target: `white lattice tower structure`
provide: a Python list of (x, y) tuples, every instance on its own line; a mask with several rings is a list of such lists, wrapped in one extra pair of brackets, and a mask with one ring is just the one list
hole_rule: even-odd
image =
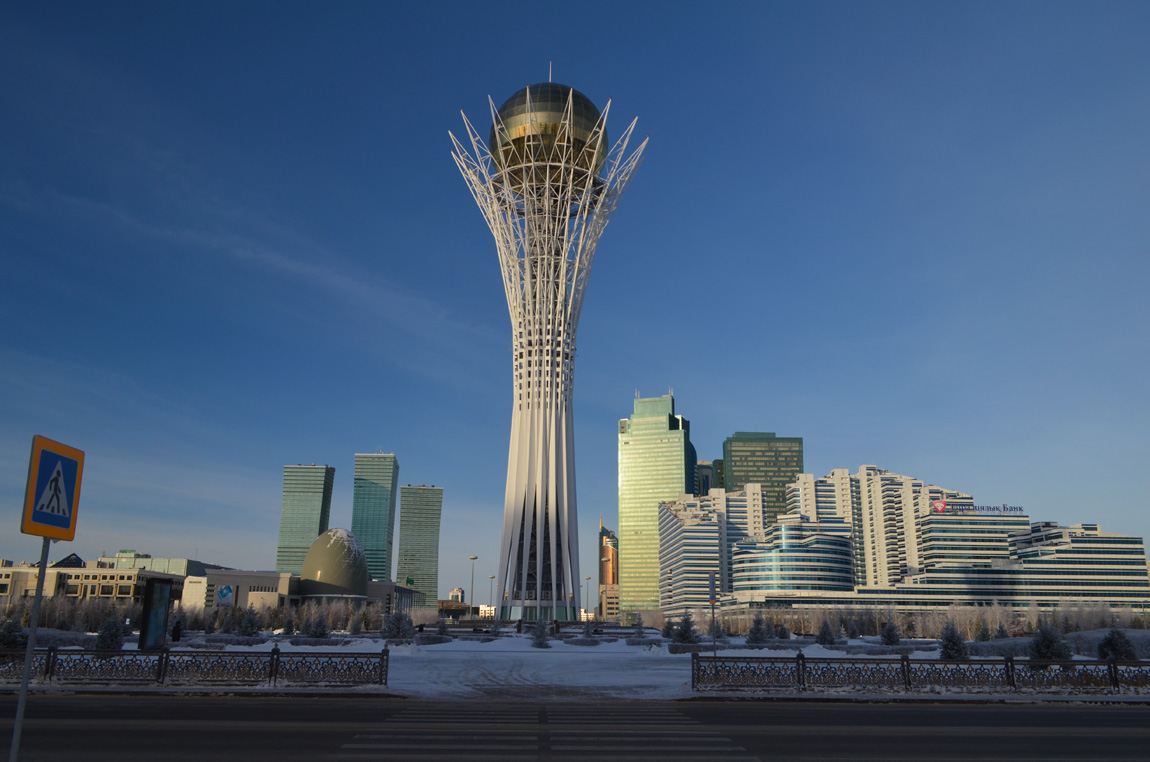
[(641, 158), (647, 140), (627, 155), (635, 120), (613, 145), (608, 142), (605, 124), (610, 102), (601, 114), (583, 94), (563, 85), (544, 83), (524, 88), (497, 110), (489, 97), (493, 125), (487, 146), (464, 114), (465, 143), (452, 135), (454, 158), (495, 238), (512, 327), (513, 371), (513, 409), (499, 566), (500, 618), (577, 620), (581, 609), (572, 404), (576, 330), (597, 243)]

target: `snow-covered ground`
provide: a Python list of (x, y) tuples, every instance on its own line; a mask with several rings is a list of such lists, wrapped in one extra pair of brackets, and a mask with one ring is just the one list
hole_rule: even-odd
[[(503, 636), (487, 643), (460, 639), (437, 645), (390, 645), (389, 693), (422, 698), (496, 699), (521, 697), (554, 698), (596, 697), (626, 699), (672, 699), (691, 697), (691, 654), (670, 654), (665, 646), (628, 646), (623, 639), (594, 646), (576, 646), (552, 639), (550, 649), (533, 648), (529, 636)], [(340, 647), (293, 646), (285, 640), (278, 643), (281, 651), (336, 650), (377, 653), (383, 646), (380, 640), (367, 638), (351, 640)], [(723, 649), (720, 644), (718, 655), (795, 658), (796, 649), (762, 650)], [(807, 657), (842, 657), (844, 652), (808, 644), (802, 650)], [(270, 650), (274, 644), (270, 642), (254, 646), (228, 646), (228, 650)], [(937, 652), (913, 652), (912, 658), (937, 658)]]
[(691, 695), (690, 655), (669, 655), (665, 648), (626, 645), (622, 640), (593, 647), (572, 646), (557, 641), (548, 649), (532, 648), (528, 638), (504, 637), (488, 643), (460, 640), (433, 646), (395, 646), (390, 651), (389, 686), (394, 693), (427, 698), (509, 698), (545, 695), (557, 698), (582, 697), (673, 699)]

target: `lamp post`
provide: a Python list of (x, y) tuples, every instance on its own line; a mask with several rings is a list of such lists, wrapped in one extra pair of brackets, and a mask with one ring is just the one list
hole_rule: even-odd
[[(471, 555), (468, 557), (471, 561), (471, 586), (466, 593), (474, 599), (474, 578), (475, 562), (479, 556)], [(470, 604), (469, 606), (469, 613), (470, 611)]]
[(586, 582), (586, 597), (583, 602), (584, 606), (584, 611), (585, 613), (588, 609), (586, 605), (590, 598), (590, 584), (589, 584), (591, 577), (586, 575), (584, 578)]
[(492, 607), (492, 616), (494, 619), (493, 596), (493, 583), (495, 575), (489, 575), (489, 607)]

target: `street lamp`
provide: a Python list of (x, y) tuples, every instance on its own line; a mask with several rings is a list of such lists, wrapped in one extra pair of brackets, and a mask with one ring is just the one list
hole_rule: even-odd
[[(489, 575), (489, 607), (493, 607), (493, 583), (495, 575)], [(492, 615), (494, 619), (494, 608)]]
[[(474, 598), (474, 578), (475, 562), (479, 556), (474, 555), (470, 555), (469, 558), (471, 561), (471, 586), (469, 589), (467, 594)], [(469, 610), (470, 612), (470, 605)]]
[(586, 604), (590, 599), (590, 586), (589, 582), (591, 578), (590, 576), (585, 576), (586, 586), (586, 597), (583, 602), (584, 606), (584, 611), (588, 610)]

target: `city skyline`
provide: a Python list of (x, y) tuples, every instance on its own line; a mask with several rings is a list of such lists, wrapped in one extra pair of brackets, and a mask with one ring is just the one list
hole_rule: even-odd
[[(273, 569), (284, 463), (335, 464), (330, 526), (351, 527), (353, 452), (395, 451), (413, 478), (445, 487), (439, 587), (469, 587), (471, 553), (479, 580), (496, 571), (509, 419), (506, 314), (489, 237), (444, 147), (462, 109), (482, 125), (487, 101), (553, 76), (640, 119), (640, 136), (652, 136), (644, 164), (603, 241), (581, 323), (574, 421), (583, 573), (596, 565), (596, 514), (617, 528), (617, 426), (635, 398), (674, 392), (701, 460), (720, 459), (723, 439), (741, 430), (802, 437), (807, 474), (872, 464), (968, 492), (978, 503), (1022, 505), (1035, 520), (1096, 521), (1113, 531), (1150, 537), (1150, 521), (1131, 478), (1149, 458), (1146, 354), (1138, 341), (1150, 322), (1139, 288), (1147, 279), (1150, 96), (1150, 8), (1140, 4), (1028, 4), (732, 5), (693, 15), (607, 5), (629, 42), (587, 57), (587, 40), (605, 36), (594, 11), (575, 19), (552, 8), (498, 20), (482, 9), (456, 7), (452, 23), (414, 8), (194, 7), (7, 6), (0, 14), (0, 83), (7, 95), (0, 121), (7, 149), (0, 157), (0, 460), (0, 503), (15, 506), (22, 500), (31, 436), (39, 433), (87, 452), (76, 541), (51, 547), (52, 561), (74, 552), (87, 559), (122, 548), (248, 568)], [(34, 561), (39, 540), (18, 534), (13, 513), (0, 557)], [(497, 32), (526, 41), (512, 58), (487, 54)]]

